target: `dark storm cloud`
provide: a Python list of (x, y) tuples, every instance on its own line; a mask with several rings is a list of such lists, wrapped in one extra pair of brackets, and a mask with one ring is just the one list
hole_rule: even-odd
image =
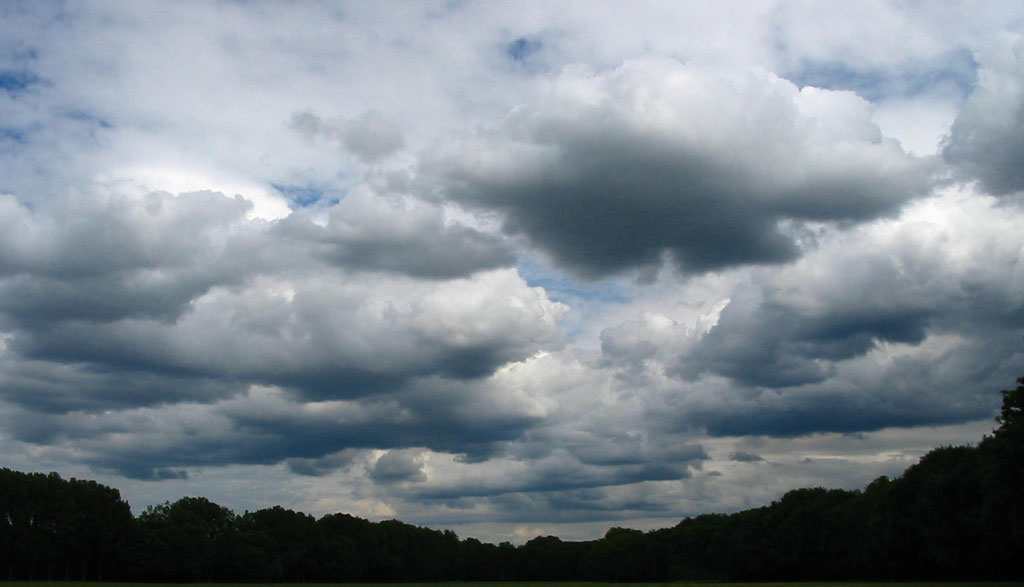
[(448, 196), (469, 206), (502, 211), (507, 232), (524, 234), (563, 265), (581, 275), (596, 277), (631, 268), (659, 265), (666, 253), (681, 271), (701, 273), (746, 264), (774, 264), (796, 259), (799, 250), (791, 238), (778, 230), (779, 220), (863, 221), (895, 213), (903, 203), (928, 189), (927, 165), (904, 154), (895, 142), (885, 140), (870, 120), (866, 103), (850, 94), (798, 88), (761, 71), (713, 72), (667, 60), (640, 60), (603, 74), (570, 70), (552, 82), (547, 96), (513, 112), (498, 139), (507, 142), (497, 145), (485, 137), (460, 159), (442, 160), (427, 168), (445, 182)]

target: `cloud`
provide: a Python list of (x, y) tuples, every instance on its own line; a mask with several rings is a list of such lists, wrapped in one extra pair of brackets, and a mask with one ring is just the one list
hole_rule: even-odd
[[(56, 396), (57, 384), (38, 382), (35, 389), (28, 389), (21, 381), (4, 378), (1, 388), (8, 405), (4, 427), (14, 439), (39, 445), (47, 455), (71, 451), (77, 461), (137, 479), (157, 479), (157, 469), (279, 464), (302, 475), (322, 477), (365, 460), (367, 450), (423, 446), (471, 463), (489, 460), (543, 421), (548, 414), (543, 401), (515, 383), (506, 368), (486, 379), (420, 378), (367, 396), (348, 399), (311, 399), (278, 387), (242, 386), (219, 378), (162, 379), (146, 373), (114, 371), (92, 383), (84, 373), (71, 371), (66, 388), (83, 381), (94, 385)], [(11, 365), (23, 363), (9, 355)], [(153, 379), (165, 387), (153, 389)]]
[(489, 467), (480, 466), (477, 472), (430, 484), (414, 491), (417, 496), (433, 499), (451, 499), (459, 497), (480, 497), (527, 493), (552, 494), (584, 488), (611, 487), (649, 481), (671, 480), (676, 481), (690, 477), (692, 468), (697, 467), (707, 456), (700, 446), (690, 445), (678, 448), (675, 459), (661, 459), (638, 455), (629, 462), (609, 463), (585, 463), (568, 451), (557, 449), (544, 457), (512, 461), (488, 461)]
[(406, 450), (392, 450), (381, 455), (376, 461), (370, 471), (371, 478), (378, 483), (389, 484), (408, 482), (413, 483), (427, 481), (427, 475), (424, 471), (424, 458), (421, 452), (414, 449)]
[(255, 260), (245, 254), (260, 234), (244, 218), (251, 205), (241, 197), (231, 198), (210, 192), (196, 192), (175, 197), (165, 193), (152, 193), (141, 199), (111, 197), (71, 198), (56, 206), (33, 210), (13, 198), (0, 196), (0, 310), (9, 323), (30, 327), (42, 327), (66, 320), (107, 321), (128, 318), (173, 320), (186, 310), (190, 301), (218, 285), (238, 285)]
[[(70, 200), (55, 213), (32, 211), (10, 198), (2, 199), (4, 232), (0, 238), (0, 322), (9, 333), (6, 351), (34, 361), (70, 365), (57, 371), (72, 377), (72, 363), (101, 369), (149, 372), (160, 377), (241, 380), (288, 385), (317, 394), (361, 395), (399, 386), (409, 378), (438, 374), (458, 378), (486, 376), (507, 362), (524, 359), (557, 338), (557, 322), (566, 308), (547, 299), (542, 290), (531, 288), (509, 268), (456, 279), (444, 279), (481, 269), (472, 241), (483, 256), (505, 261), (506, 251), (469, 228), (446, 228), (438, 212), (428, 207), (418, 215), (389, 225), (388, 217), (364, 201), (362, 213), (328, 224), (326, 231), (340, 232), (341, 249), (367, 235), (358, 250), (426, 251), (427, 257), (407, 262), (437, 279), (425, 282), (388, 274), (358, 278), (324, 264), (318, 242), (292, 237), (295, 226), (246, 220), (247, 202), (208, 192), (180, 195), (153, 193), (139, 199), (123, 198)], [(386, 252), (372, 260), (352, 261), (360, 269), (388, 266)], [(408, 242), (415, 237), (434, 242), (433, 248)], [(150, 386), (145, 376), (131, 388)], [(439, 242), (428, 226), (444, 234)], [(343, 205), (342, 210), (359, 210), (359, 205)], [(432, 262), (451, 266), (431, 269)]]
[(444, 183), (447, 196), (467, 206), (502, 212), (506, 232), (525, 235), (563, 266), (583, 276), (597, 277), (629, 269), (660, 264), (665, 254), (682, 272), (699, 273), (748, 264), (777, 264), (799, 257), (798, 245), (778, 228), (783, 219), (860, 222), (897, 213), (901, 205), (929, 188), (929, 163), (906, 155), (895, 141), (885, 138), (871, 121), (869, 105), (851, 93), (797, 87), (765, 71), (754, 69), (716, 69), (664, 59), (639, 59), (609, 71), (595, 72), (583, 67), (570, 68), (550, 80), (540, 98), (513, 111), (504, 127), (470, 144), (463, 155), (437, 161), (430, 169)]
[(400, 129), (377, 110), (369, 110), (355, 118), (340, 122), (325, 121), (314, 113), (306, 111), (293, 114), (289, 122), (290, 127), (308, 139), (324, 138), (338, 141), (342, 147), (364, 163), (376, 163), (401, 150), (406, 144)]
[(1024, 103), (1024, 46), (1018, 44), (999, 52), (979, 73), (978, 84), (954, 122), (943, 150), (944, 158), (957, 168), (963, 178), (978, 180), (985, 191), (998, 196), (1024, 191), (1024, 172), (1021, 167), (1024, 160), (1024, 138), (1018, 129), (1024, 121), (1021, 114)]
[(764, 460), (761, 456), (754, 453), (745, 452), (741, 451), (736, 451), (731, 454), (729, 458), (733, 461), (740, 462), (760, 462)]
[(716, 435), (799, 435), (824, 431), (851, 432), (895, 426), (932, 425), (975, 420), (991, 412), (997, 400), (990, 392), (1000, 379), (1010, 379), (1018, 358), (1024, 303), (1021, 292), (1020, 237), (1014, 227), (1020, 210), (954, 192), (909, 206), (898, 220), (879, 221), (853, 230), (824, 234), (818, 249), (782, 270), (755, 269), (724, 293), (728, 303), (702, 327), (694, 328), (668, 319), (629, 322), (602, 333), (602, 364), (613, 368), (628, 381), (667, 386), (662, 400), (649, 403), (651, 417), (673, 430), (695, 427)]
[(352, 465), (360, 453), (354, 449), (344, 449), (338, 452), (315, 458), (292, 457), (285, 460), (288, 469), (297, 474), (315, 477), (321, 477), (339, 469), (345, 469)]
[(446, 282), (416, 282), (386, 279), (351, 281), (342, 276), (310, 275), (289, 280), (260, 280), (237, 290), (218, 289), (191, 301), (190, 311), (171, 324), (147, 318), (129, 318), (103, 323), (67, 321), (15, 333), (7, 347), (27, 358), (64, 362), (86, 362), (107, 368), (152, 370), (157, 372), (198, 377), (234, 378), (298, 388), (315, 397), (356, 397), (396, 388), (410, 378), (435, 375), (463, 378), (484, 377), (505, 363), (527, 358), (543, 345), (556, 342), (558, 317), (564, 309), (507, 270)]
[(511, 266), (516, 257), (508, 243), (494, 236), (448, 219), (440, 206), (400, 194), (391, 193), (379, 194), (364, 184), (350, 191), (342, 201), (330, 209), (326, 224), (322, 226), (306, 215), (292, 214), (279, 225), (282, 236), (309, 243), (315, 247), (317, 256), (328, 263), (350, 269), (388, 272), (421, 278), (440, 279), (465, 276), (478, 271)]

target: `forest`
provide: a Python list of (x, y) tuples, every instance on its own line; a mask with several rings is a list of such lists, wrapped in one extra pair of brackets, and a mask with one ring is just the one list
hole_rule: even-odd
[(341, 513), (315, 517), (277, 506), (239, 515), (202, 497), (188, 497), (148, 508), (136, 518), (117, 490), (88, 480), (64, 479), (58, 475), (0, 470), (0, 577), (12, 580), (83, 580), (188, 582), (351, 582), (535, 580), (664, 581), (691, 579), (752, 580), (849, 580), (1024, 579), (1024, 509), (1020, 487), (1024, 486), (1024, 376), (1016, 389), (1005, 390), (997, 429), (974, 446), (950, 446), (933, 449), (896, 479), (880, 477), (861, 490), (795, 489), (766, 506), (730, 514), (708, 514), (685, 519), (672, 527), (646, 532), (614, 527), (598, 540), (571, 542), (552, 536), (538, 537), (520, 546), (486, 543), (393, 520), (374, 522)]

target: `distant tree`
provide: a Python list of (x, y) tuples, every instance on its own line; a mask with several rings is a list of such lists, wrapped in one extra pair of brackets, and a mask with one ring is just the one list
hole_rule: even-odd
[(1019, 446), (1024, 435), (1024, 377), (1017, 378), (1018, 388), (1000, 391), (1003, 397), (1002, 407), (997, 422), (1001, 425), (995, 432), (996, 438), (1011, 438)]
[(303, 582), (319, 578), (320, 570), (320, 559), (323, 554), (321, 532), (312, 516), (283, 508), (279, 505), (245, 514), (238, 520), (240, 539), (246, 547), (262, 553), (263, 560), (259, 563), (264, 573), (260, 580), (268, 582)]
[(581, 578), (580, 568), (582, 559), (589, 547), (587, 542), (565, 542), (554, 536), (543, 536), (534, 538), (523, 545), (519, 550), (519, 555), (521, 574), (520, 579), (525, 580), (565, 581)]
[(63, 479), (58, 474), (25, 473), (0, 468), (0, 567), (8, 579), (99, 580), (120, 575), (120, 560), (132, 521), (130, 509), (117, 490), (89, 481)]
[(351, 515), (338, 513), (323, 516), (317, 523), (324, 537), (327, 554), (325, 564), (325, 580), (333, 582), (365, 582), (372, 581), (372, 570), (376, 564), (374, 559), (381, 537), (375, 525), (368, 521)]
[(722, 514), (706, 514), (691, 518), (684, 519), (673, 527), (652, 532), (649, 539), (649, 547), (655, 561), (651, 566), (657, 568), (657, 580), (670, 581), (685, 579), (720, 579), (723, 575), (714, 569), (710, 549), (714, 537), (719, 533), (730, 516)]
[(590, 543), (581, 566), (586, 578), (595, 580), (620, 582), (625, 581), (642, 581), (654, 579), (647, 551), (648, 541), (646, 535), (638, 530), (614, 527), (607, 531), (603, 538)]
[[(237, 575), (236, 561), (239, 548), (235, 514), (228, 509), (201, 497), (184, 497), (173, 503), (168, 502), (147, 508), (139, 518), (139, 524), (148, 546), (155, 555), (149, 561), (156, 564), (145, 575), (153, 574), (154, 579), (181, 581), (202, 581), (229, 580)], [(171, 560), (159, 561), (162, 556), (168, 556)]]
[(983, 484), (982, 496), (978, 516), (986, 538), (985, 549), (987, 555), (985, 563), (992, 569), (994, 578), (1024, 578), (1024, 561), (1020, 555), (1024, 550), (1024, 500), (1020, 498), (1024, 484), (1024, 377), (1020, 377), (1016, 388), (1002, 391), (1002, 405), (1000, 413), (996, 420), (999, 425), (992, 436), (985, 438), (979, 445), (981, 468), (977, 473)]
[[(73, 550), (66, 559), (65, 579), (76, 576), (82, 579), (94, 579), (100, 581), (107, 579), (120, 580), (124, 561), (122, 555), (133, 521), (130, 507), (121, 497), (119, 491), (90, 480), (70, 479), (67, 488), (69, 508), (63, 512), (69, 537), (68, 543)], [(79, 569), (74, 569), (69, 566), (77, 561)]]

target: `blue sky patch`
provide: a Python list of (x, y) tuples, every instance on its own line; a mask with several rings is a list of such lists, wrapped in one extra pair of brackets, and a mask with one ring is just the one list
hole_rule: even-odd
[(33, 85), (40, 83), (41, 78), (35, 74), (29, 71), (18, 71), (9, 70), (5, 71), (0, 71), (0, 88), (9, 93), (14, 94), (21, 92)]
[(528, 39), (524, 37), (520, 37), (510, 43), (506, 47), (506, 54), (513, 60), (519, 62), (524, 62), (532, 55), (541, 49), (542, 43), (537, 40)]
[(819, 61), (803, 61), (801, 69), (785, 76), (800, 87), (810, 86), (828, 89), (853, 91), (865, 99), (875, 102), (894, 97), (911, 97), (940, 88), (947, 90), (956, 88), (961, 97), (968, 95), (976, 82), (978, 64), (970, 53), (964, 50), (957, 50), (944, 55), (942, 59), (927, 63), (916, 63), (889, 69), (878, 69), (860, 70), (844, 63)]
[(592, 282), (577, 280), (563, 273), (544, 264), (533, 255), (524, 255), (517, 265), (517, 270), (531, 287), (543, 287), (552, 300), (568, 303), (580, 299), (604, 303), (628, 303), (630, 298), (617, 283), (607, 279)]
[(11, 142), (21, 144), (25, 144), (26, 140), (25, 139), (24, 133), (17, 129), (11, 128), (0, 127), (0, 142), (5, 143)]
[[(271, 183), (271, 187), (283, 195), (290, 200), (294, 207), (303, 208), (309, 207), (321, 202), (325, 194), (324, 190), (314, 186)], [(328, 202), (332, 204), (339, 200), (336, 199)]]

